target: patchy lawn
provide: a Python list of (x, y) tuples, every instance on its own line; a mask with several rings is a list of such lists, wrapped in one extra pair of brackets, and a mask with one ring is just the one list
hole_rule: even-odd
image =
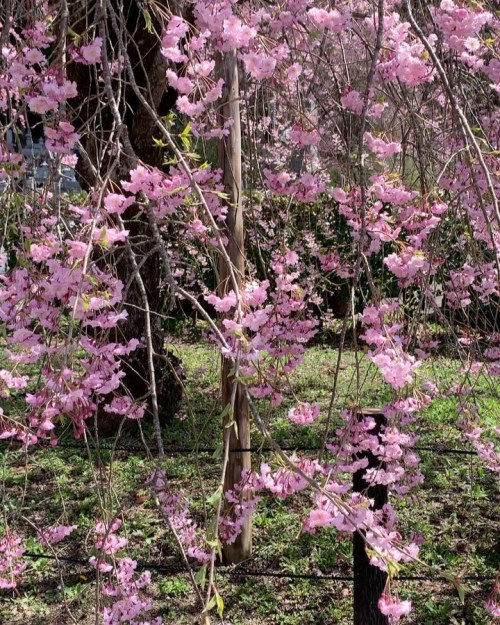
[[(2, 511), (0, 524), (29, 536), (24, 546), (32, 554), (47, 552), (37, 541), (30, 523), (46, 525), (57, 522), (79, 525), (71, 537), (54, 548), (56, 555), (81, 562), (92, 552), (92, 527), (98, 511), (104, 508), (124, 519), (124, 534), (129, 540), (128, 554), (137, 559), (167, 566), (178, 561), (176, 545), (151, 503), (145, 481), (154, 464), (144, 453), (62, 447), (58, 449), (15, 450), (2, 446), (0, 460)], [(482, 467), (478, 457), (421, 451), (425, 484), (405, 500), (396, 501), (402, 533), (422, 535), (421, 560), (462, 576), (492, 576), (500, 567), (499, 519), (500, 491), (498, 481)], [(219, 358), (216, 352), (198, 344), (178, 341), (172, 345), (186, 368), (186, 398), (180, 415), (164, 432), (167, 447), (211, 449), (210, 454), (201, 451), (169, 456), (163, 463), (170, 486), (188, 493), (194, 517), (203, 524), (207, 508), (206, 499), (216, 488), (219, 472), (220, 445)], [(351, 621), (352, 584), (348, 581), (249, 577), (238, 577), (225, 572), (218, 576), (217, 586), (224, 599), (226, 620), (233, 625), (348, 625)], [(340, 423), (340, 411), (357, 400), (365, 407), (379, 406), (390, 398), (374, 367), (362, 361), (357, 368), (354, 351), (344, 355), (329, 423), (328, 414), (338, 351), (319, 346), (308, 351), (304, 362), (290, 377), (297, 398), (322, 405), (321, 416), (312, 428), (295, 426), (285, 417), (294, 397), (285, 393), (285, 405), (277, 409), (260, 401), (260, 408), (274, 435), (283, 446), (318, 446)], [(311, 535), (300, 533), (302, 519), (312, 501), (304, 492), (284, 501), (263, 496), (254, 519), (254, 554), (246, 566), (253, 570), (301, 574), (351, 576), (351, 542), (330, 530)], [(22, 587), (0, 594), (0, 621), (10, 625), (96, 623), (92, 610), (95, 582), (92, 566), (73, 562), (32, 559)], [(412, 599), (414, 612), (405, 622), (412, 625), (470, 624), (486, 625), (490, 622), (482, 606), (489, 584), (469, 581), (463, 606), (451, 584), (444, 582), (397, 582), (401, 596)], [(148, 588), (165, 623), (194, 623), (197, 615), (186, 574), (163, 576), (153, 573), (154, 584)], [(439, 443), (455, 449), (464, 448), (456, 424), (456, 397), (438, 397), (415, 424), (422, 447)], [(481, 418), (489, 425), (500, 415), (499, 392), (487, 379), (478, 376), (470, 381), (478, 392)], [(443, 357), (425, 363), (425, 370), (438, 386), (461, 379), (460, 362)], [(417, 564), (402, 571), (405, 575), (426, 575), (428, 570)], [(257, 467), (262, 460), (274, 463), (273, 455), (265, 452), (252, 456)], [(128, 434), (119, 444), (140, 446), (140, 440)], [(252, 444), (259, 445), (263, 440), (255, 430)], [(152, 432), (146, 427), (145, 438), (152, 442)]]

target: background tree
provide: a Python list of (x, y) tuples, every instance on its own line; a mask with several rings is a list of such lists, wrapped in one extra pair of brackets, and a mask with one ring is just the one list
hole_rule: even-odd
[[(161, 26), (155, 11), (151, 13), (134, 0), (123, 2), (97, 2), (91, 7), (81, 3), (71, 8), (65, 3), (59, 4), (58, 39), (65, 42), (70, 51), (66, 68), (68, 79), (76, 82), (79, 95), (69, 101), (71, 119), (81, 136), (76, 172), (83, 189), (117, 190), (136, 161), (162, 169), (166, 160), (165, 148), (155, 142), (159, 135), (156, 123), (157, 117), (166, 117), (174, 108), (177, 96), (176, 90), (169, 86), (166, 77), (167, 62), (161, 51), (161, 41), (158, 36)], [(178, 358), (165, 351), (165, 334), (161, 319), (172, 307), (170, 289), (151, 224), (136, 204), (131, 204), (122, 216), (124, 227), (129, 231), (128, 242), (131, 249), (117, 248), (112, 254), (117, 277), (127, 286), (123, 305), (128, 314), (115, 333), (115, 340), (128, 340), (145, 335), (146, 325), (143, 299), (137, 281), (133, 279), (135, 269), (130, 257), (130, 251), (134, 254), (147, 296), (150, 310), (158, 402), (163, 419), (172, 418), (182, 397), (182, 370)], [(136, 400), (146, 397), (150, 394), (149, 374), (142, 353), (127, 357), (123, 384)], [(99, 79), (94, 66), (82, 64), (77, 56), (71, 57), (71, 51), (86, 38), (89, 25), (95, 25), (95, 33), (102, 42), (103, 73)], [(106, 419), (101, 419), (100, 432), (109, 434), (115, 432), (119, 423), (112, 423), (109, 414)], [(115, 150), (120, 137), (124, 147)], [(158, 3), (157, 10), (163, 12), (166, 7)], [(144, 101), (140, 100), (136, 92), (140, 92)]]

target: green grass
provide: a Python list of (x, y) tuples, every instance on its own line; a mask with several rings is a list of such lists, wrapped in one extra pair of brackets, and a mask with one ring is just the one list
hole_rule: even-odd
[[(78, 530), (56, 548), (59, 554), (82, 559), (92, 551), (91, 527), (103, 508), (124, 519), (124, 531), (129, 540), (129, 555), (142, 560), (167, 564), (178, 559), (176, 544), (156, 512), (144, 483), (154, 464), (143, 455), (104, 451), (90, 454), (69, 449), (8, 452), (0, 456), (0, 480), (2, 491), (2, 512), (0, 524), (32, 536), (27, 545), (32, 553), (41, 550), (27, 519), (45, 525), (57, 522), (78, 524)], [(422, 534), (421, 558), (424, 562), (461, 575), (492, 575), (499, 567), (498, 521), (500, 510), (499, 485), (476, 457), (421, 452), (425, 483), (407, 498), (396, 502), (402, 534)], [(341, 421), (343, 409), (357, 402), (366, 407), (381, 406), (391, 396), (374, 367), (364, 360), (360, 361), (357, 386), (354, 352), (345, 353), (335, 396), (331, 398), (338, 351), (318, 346), (308, 351), (302, 365), (290, 376), (291, 390), (283, 387), (284, 405), (278, 408), (259, 401), (259, 408), (277, 441), (284, 446), (314, 446), (322, 443), (327, 426), (330, 440)], [(234, 578), (221, 574), (216, 583), (226, 605), (227, 619), (234, 625), (290, 625), (347, 624), (351, 622), (351, 584), (346, 582), (252, 578)], [(315, 536), (301, 533), (301, 520), (313, 502), (310, 495), (302, 492), (284, 501), (264, 495), (254, 518), (254, 551), (250, 568), (298, 573), (349, 575), (351, 568), (350, 539), (331, 531), (319, 531)], [(39, 559), (30, 566), (21, 590), (0, 594), (0, 623), (71, 623), (60, 603), (64, 600), (83, 625), (93, 622), (90, 614), (94, 585), (88, 569), (61, 564), (67, 579), (64, 597), (54, 563)], [(180, 415), (164, 432), (166, 447), (220, 448), (219, 357), (215, 351), (201, 345), (178, 341), (173, 346), (186, 368), (186, 398)], [(450, 583), (431, 584), (399, 582), (401, 596), (412, 599), (415, 613), (405, 622), (415, 625), (458, 623), (487, 625), (489, 621), (481, 605), (488, 587), (470, 583), (463, 607)], [(188, 492), (194, 517), (201, 524), (205, 523), (206, 497), (214, 491), (218, 482), (220, 452), (168, 456), (163, 465), (171, 487)], [(414, 425), (422, 446), (443, 443), (451, 447), (462, 447), (457, 421), (457, 397), (437, 397)], [(150, 592), (166, 623), (192, 623), (196, 611), (187, 578), (183, 575), (156, 578)], [(500, 405), (498, 391), (487, 378), (476, 376), (470, 379), (478, 399), (480, 419), (486, 428), (496, 426)], [(418, 374), (430, 378), (442, 388), (464, 380), (458, 361), (442, 357), (425, 363)], [(285, 417), (295, 398), (321, 404), (321, 416), (313, 427), (297, 427)], [(254, 454), (253, 463), (276, 461), (270, 453)], [(254, 446), (264, 442), (255, 425), (251, 435)], [(427, 569), (414, 565), (408, 572), (412, 574), (425, 573)], [(145, 436), (153, 442), (151, 427), (145, 426)], [(326, 415), (332, 401), (332, 420), (328, 425)], [(9, 409), (19, 410), (19, 402)]]

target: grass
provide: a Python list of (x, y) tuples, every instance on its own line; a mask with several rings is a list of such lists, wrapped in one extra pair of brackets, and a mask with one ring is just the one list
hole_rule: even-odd
[[(27, 453), (10, 450), (0, 457), (3, 513), (0, 522), (31, 536), (26, 546), (30, 552), (43, 552), (28, 521), (45, 525), (56, 522), (77, 524), (79, 530), (57, 547), (57, 554), (80, 559), (92, 552), (91, 528), (102, 507), (123, 518), (131, 556), (142, 560), (167, 564), (178, 560), (176, 545), (155, 511), (144, 483), (153, 465), (143, 454), (104, 451), (88, 453), (64, 448), (54, 451), (41, 449)], [(494, 575), (500, 565), (498, 521), (500, 511), (499, 484), (476, 457), (422, 452), (422, 468), (426, 482), (412, 495), (396, 502), (402, 534), (422, 534), (421, 560), (460, 575)], [(348, 582), (231, 577), (220, 574), (216, 583), (226, 605), (226, 619), (233, 625), (346, 625), (351, 622), (352, 585)], [(285, 415), (296, 399), (284, 389), (285, 401), (280, 409), (261, 402), (259, 407), (281, 445), (315, 446), (322, 443), (327, 425), (331, 434), (341, 422), (340, 415), (345, 407), (358, 402), (367, 407), (381, 405), (390, 398), (374, 367), (362, 360), (357, 370), (361, 387), (356, 386), (356, 360), (353, 351), (345, 354), (332, 407), (332, 421), (328, 426), (326, 416), (330, 400), (338, 351), (319, 346), (309, 350), (302, 364), (289, 379), (297, 397), (321, 405), (322, 415), (312, 428), (292, 425)], [(284, 501), (264, 495), (254, 518), (254, 551), (251, 569), (330, 575), (351, 575), (350, 540), (331, 531), (319, 531), (315, 536), (301, 533), (301, 520), (311, 505), (310, 495), (301, 493)], [(0, 622), (12, 624), (70, 623), (65, 604), (83, 625), (94, 622), (91, 610), (94, 586), (91, 567), (60, 564), (66, 583), (62, 589), (54, 562), (34, 559), (26, 573), (22, 588), (0, 594)], [(164, 431), (166, 446), (213, 448), (220, 444), (219, 359), (215, 352), (197, 343), (177, 341), (173, 346), (186, 368), (186, 398), (180, 416)], [(415, 611), (406, 622), (412, 625), (442, 625), (449, 623), (487, 625), (490, 621), (481, 605), (489, 588), (483, 584), (469, 582), (464, 606), (460, 602), (451, 583), (396, 583), (401, 595), (412, 599)], [(205, 498), (215, 490), (219, 473), (217, 452), (169, 456), (163, 465), (171, 487), (188, 492), (195, 520), (204, 523)], [(166, 623), (193, 623), (196, 616), (192, 594), (185, 574), (156, 578), (149, 592)], [(452, 447), (463, 446), (456, 425), (457, 398), (452, 395), (437, 398), (414, 426), (422, 446), (443, 443)], [(472, 381), (478, 396), (480, 416), (486, 427), (494, 426), (500, 413), (498, 390), (478, 375)], [(464, 379), (458, 360), (441, 357), (425, 364), (421, 373), (442, 387)], [(274, 462), (272, 454), (254, 454), (254, 463)], [(424, 574), (427, 569), (414, 565), (408, 573)], [(263, 440), (254, 427), (252, 436), (254, 446)], [(146, 438), (152, 433), (145, 427)]]

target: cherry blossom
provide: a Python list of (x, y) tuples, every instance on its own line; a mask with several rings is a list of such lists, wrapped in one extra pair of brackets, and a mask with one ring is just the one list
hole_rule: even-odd
[(288, 414), (288, 418), (293, 422), (297, 424), (304, 425), (308, 425), (314, 422), (317, 418), (321, 409), (319, 405), (312, 406), (308, 403), (303, 403), (296, 407), (291, 409)]
[(86, 64), (92, 65), (100, 61), (101, 57), (101, 50), (103, 42), (100, 37), (96, 37), (90, 44), (83, 46), (79, 49), (79, 54), (83, 62)]
[(378, 606), (382, 614), (390, 616), (392, 622), (399, 622), (400, 618), (408, 614), (411, 610), (411, 602), (406, 600), (401, 601), (391, 596), (385, 594), (379, 599)]

